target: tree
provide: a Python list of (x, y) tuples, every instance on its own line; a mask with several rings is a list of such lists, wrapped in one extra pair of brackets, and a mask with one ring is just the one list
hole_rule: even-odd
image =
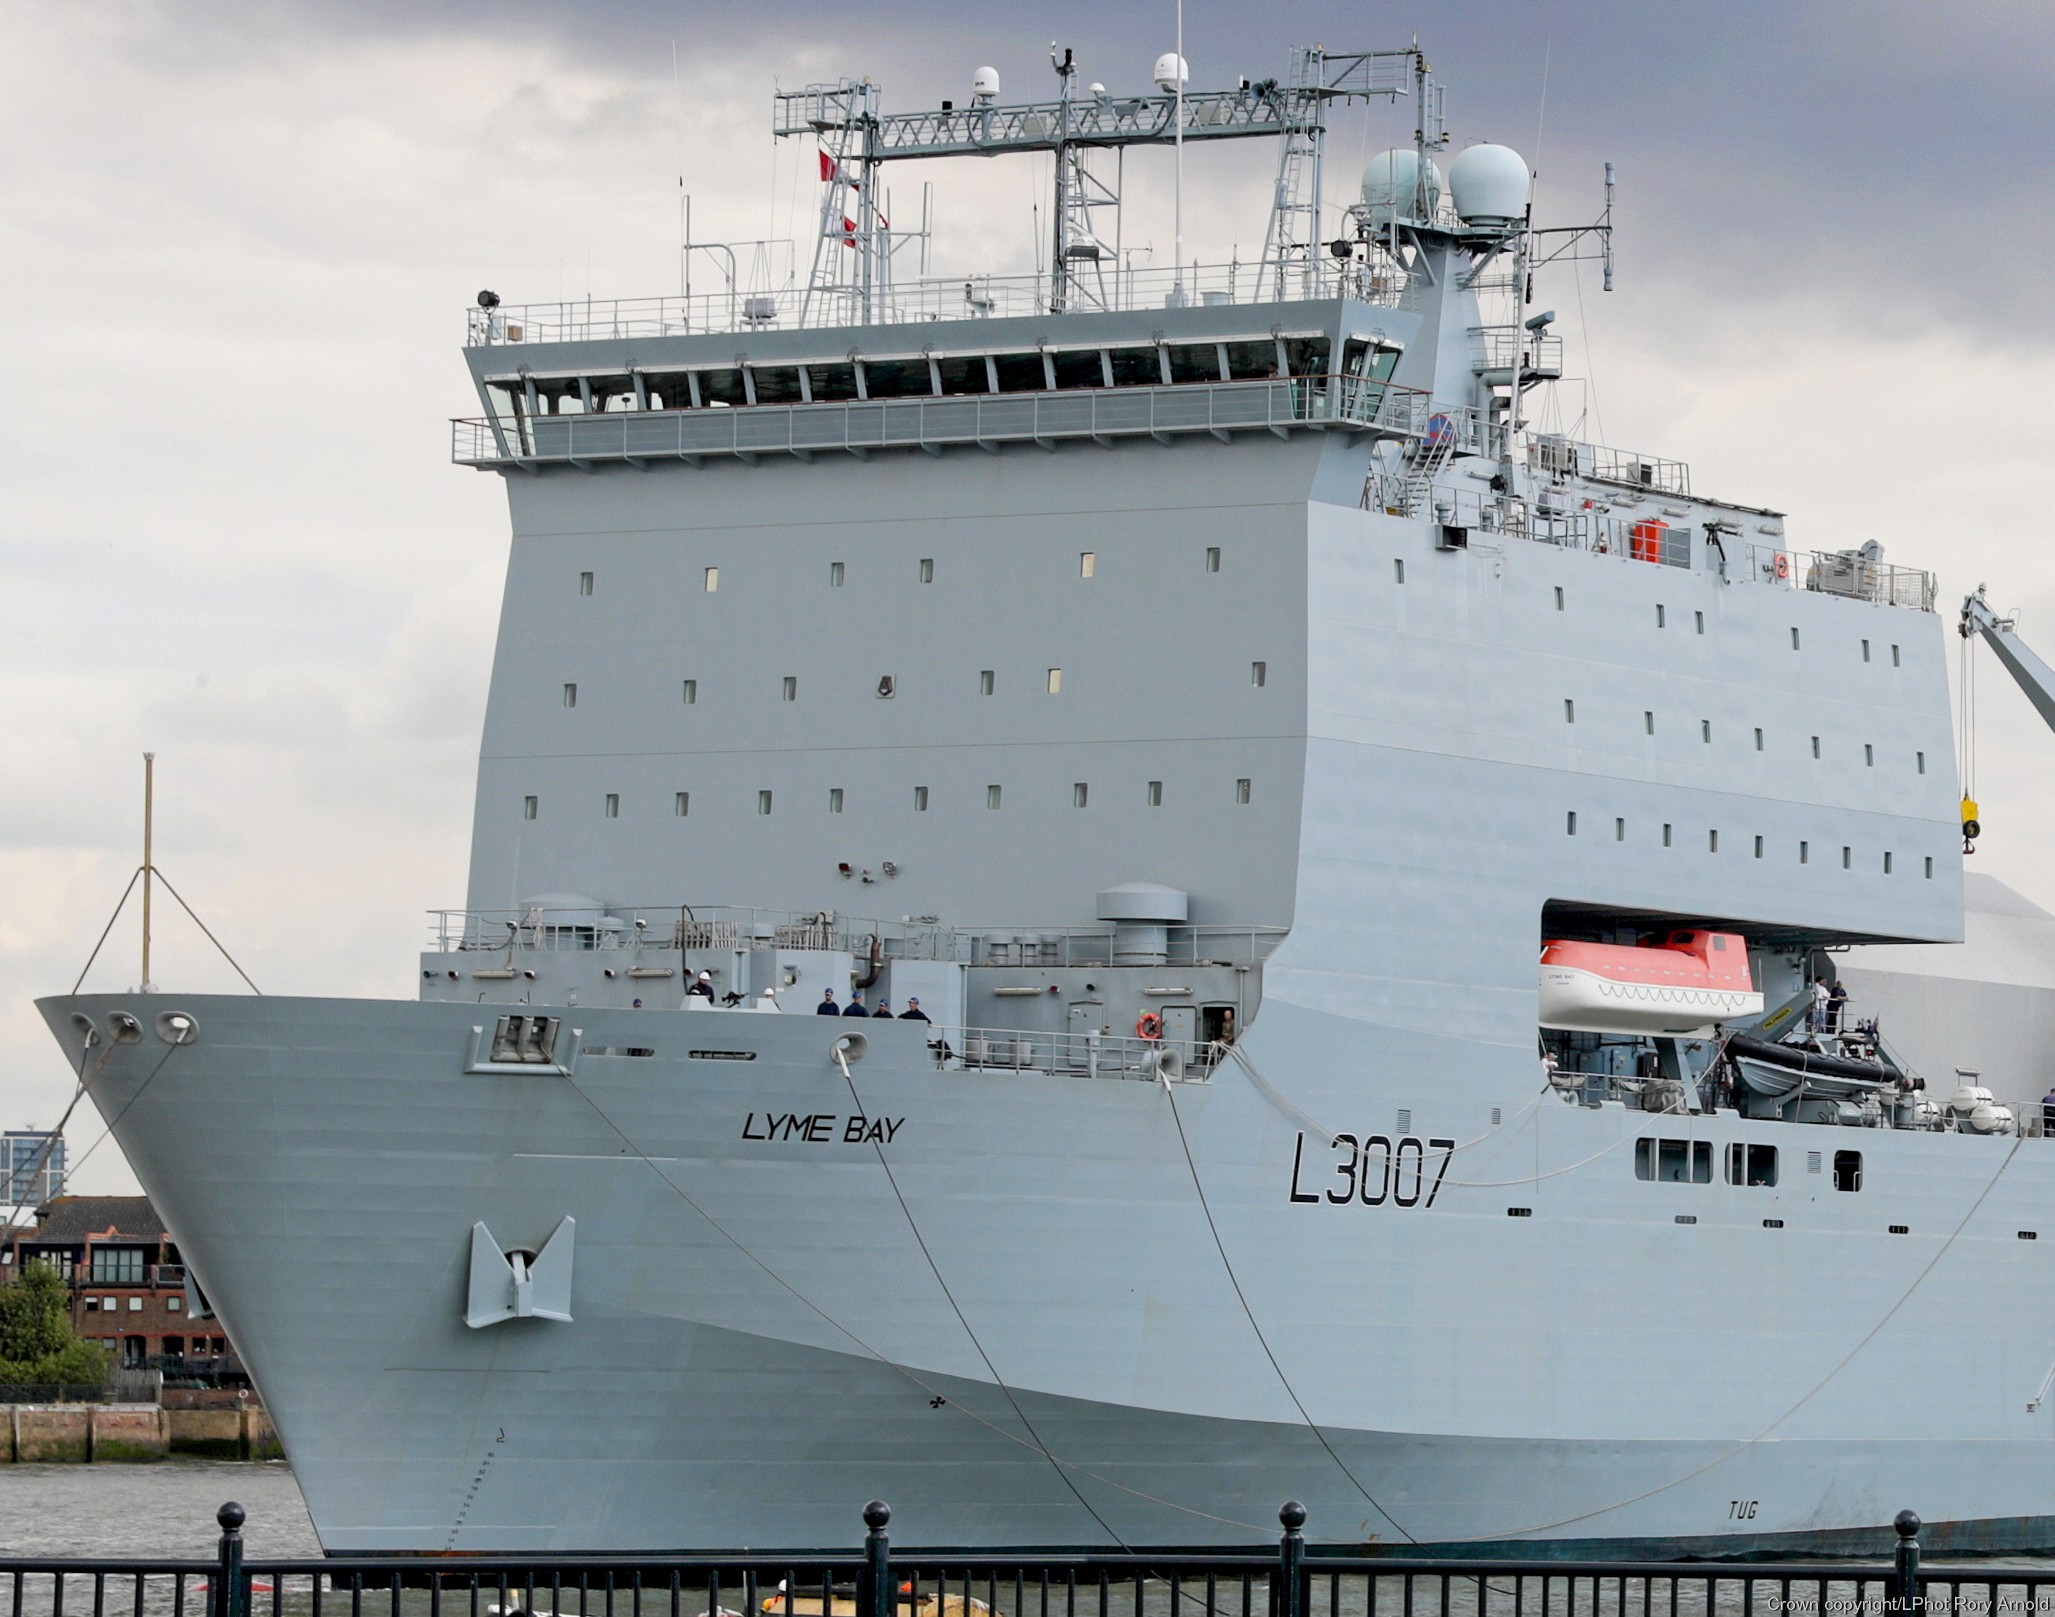
[(46, 1261), (27, 1264), (15, 1284), (0, 1287), (0, 1384), (98, 1386), (105, 1382), (109, 1366), (105, 1349), (76, 1337), (71, 1324), (69, 1287), (59, 1272)]

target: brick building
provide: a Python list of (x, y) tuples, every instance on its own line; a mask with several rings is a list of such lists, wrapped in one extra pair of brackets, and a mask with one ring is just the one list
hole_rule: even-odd
[(38, 1207), (36, 1225), (7, 1233), (0, 1247), (0, 1283), (12, 1282), (31, 1262), (52, 1263), (71, 1285), (73, 1326), (81, 1338), (101, 1342), (124, 1369), (162, 1369), (169, 1375), (243, 1376), (221, 1322), (205, 1312), (196, 1287), (190, 1287), (174, 1241), (146, 1197), (61, 1196)]

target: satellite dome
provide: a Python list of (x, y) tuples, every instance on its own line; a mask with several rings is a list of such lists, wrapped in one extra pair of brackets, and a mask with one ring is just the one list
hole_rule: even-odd
[(972, 79), (972, 93), (974, 99), (982, 101), (996, 100), (1000, 93), (1000, 79), (995, 67), (987, 65), (977, 68)]
[(1188, 63), (1174, 52), (1166, 52), (1156, 60), (1152, 75), (1159, 88), (1166, 93), (1175, 93), (1180, 85), (1188, 81)]
[(1411, 147), (1386, 151), (1372, 158), (1364, 169), (1361, 184), (1362, 200), (1370, 212), (1372, 226), (1387, 226), (1396, 218), (1432, 217), (1443, 191), (1441, 173), (1430, 158), (1426, 166), (1424, 207), (1417, 197), (1420, 177), (1420, 155)]
[(1529, 177), (1526, 162), (1516, 151), (1500, 145), (1482, 144), (1463, 151), (1450, 166), (1449, 184), (1456, 211), (1466, 224), (1485, 229), (1511, 228), (1523, 217), (1529, 193)]

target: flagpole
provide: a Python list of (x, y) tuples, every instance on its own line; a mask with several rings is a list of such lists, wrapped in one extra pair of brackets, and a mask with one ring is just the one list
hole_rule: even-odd
[(142, 993), (152, 992), (151, 971), (151, 912), (153, 875), (154, 753), (146, 752), (144, 756), (145, 768), (141, 964)]
[(1183, 53), (1182, 0), (1176, 0), (1175, 15), (1175, 114), (1174, 137), (1175, 165), (1175, 272), (1174, 295), (1179, 307), (1184, 304), (1183, 262), (1184, 243), (1183, 226), (1183, 159), (1185, 64)]

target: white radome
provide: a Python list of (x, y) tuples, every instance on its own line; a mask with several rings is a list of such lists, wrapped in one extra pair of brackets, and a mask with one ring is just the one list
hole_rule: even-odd
[(1503, 228), (1517, 223), (1525, 212), (1529, 190), (1529, 175), (1524, 158), (1510, 148), (1490, 143), (1469, 148), (1456, 157), (1449, 171), (1449, 186), (1457, 212), (1466, 224), (1483, 228)]
[(1000, 79), (996, 68), (987, 65), (979, 67), (974, 73), (972, 80), (972, 92), (974, 99), (985, 101), (996, 100), (1000, 93)]
[(1188, 81), (1188, 63), (1174, 52), (1165, 52), (1156, 61), (1152, 75), (1159, 88), (1166, 93), (1174, 93), (1180, 85)]
[(1398, 148), (1375, 155), (1364, 168), (1361, 181), (1361, 198), (1370, 212), (1372, 226), (1385, 226), (1397, 219), (1415, 217), (1416, 212), (1431, 218), (1443, 193), (1442, 174), (1430, 158), (1426, 165), (1426, 192), (1424, 209), (1415, 207), (1421, 168), (1419, 153), (1412, 149)]

